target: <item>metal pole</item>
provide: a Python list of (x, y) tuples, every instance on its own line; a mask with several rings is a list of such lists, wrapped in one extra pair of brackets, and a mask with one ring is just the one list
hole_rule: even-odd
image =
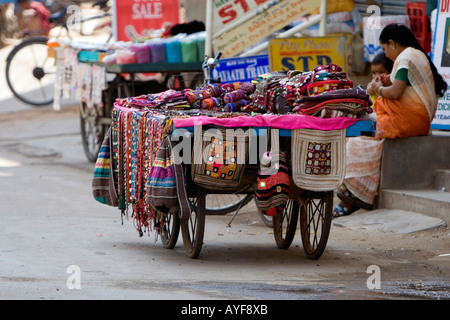
[(206, 13), (206, 23), (205, 27), (206, 31), (205, 46), (205, 56), (212, 57), (213, 53), (212, 52), (212, 37), (213, 27), (212, 23), (213, 17), (213, 1), (215, 0), (207, 0)]
[(319, 36), (324, 37), (326, 34), (326, 26), (327, 8), (327, 0), (321, 0), (320, 13), (320, 17), (321, 19), (319, 25)]

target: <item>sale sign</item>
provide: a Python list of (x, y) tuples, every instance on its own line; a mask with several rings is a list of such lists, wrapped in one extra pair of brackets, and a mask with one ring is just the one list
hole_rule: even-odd
[(168, 23), (174, 25), (179, 23), (179, 5), (178, 0), (114, 0), (114, 23), (115, 39), (118, 41), (131, 41), (140, 37), (151, 35), (152, 31), (162, 28), (164, 24)]

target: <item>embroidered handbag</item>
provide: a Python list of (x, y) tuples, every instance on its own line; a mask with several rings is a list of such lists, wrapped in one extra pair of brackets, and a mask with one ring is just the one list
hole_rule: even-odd
[(164, 212), (168, 212), (169, 209), (178, 205), (175, 171), (174, 166), (173, 159), (171, 155), (171, 149), (169, 145), (170, 141), (170, 137), (166, 136), (161, 142), (160, 146), (153, 161), (146, 184), (146, 202), (150, 205), (155, 207)]
[(292, 131), (291, 145), (292, 155), (292, 178), (294, 183), (299, 187), (306, 190), (315, 191), (329, 191), (338, 188), (342, 183), (345, 177), (346, 155), (345, 143), (346, 133), (345, 129), (328, 131), (305, 129), (296, 129)]
[(192, 176), (193, 182), (205, 188), (233, 190), (237, 190), (239, 186), (242, 174), (243, 174), (248, 156), (249, 133), (240, 128), (236, 129), (212, 128), (203, 131), (199, 127), (195, 127), (193, 155)]
[(154, 159), (152, 164), (146, 184), (146, 202), (160, 211), (167, 213), (174, 207), (179, 206), (179, 218), (187, 218), (190, 214), (190, 208), (185, 187), (185, 183), (183, 165), (178, 155), (173, 152), (173, 146), (170, 135), (166, 135), (163, 139)]
[(264, 214), (268, 216), (273, 216), (284, 210), (289, 199), (289, 195), (290, 189), (288, 167), (285, 153), (279, 150), (279, 130), (271, 127), (271, 150), (265, 153), (264, 154), (261, 160), (260, 169), (258, 172), (257, 183), (256, 200), (258, 209)]
[(113, 178), (112, 164), (111, 141), (111, 128), (109, 128), (104, 139), (100, 148), (98, 156), (95, 164), (93, 177), (92, 184), (92, 188), (94, 199), (106, 205), (118, 207), (119, 204), (118, 199), (117, 192)]

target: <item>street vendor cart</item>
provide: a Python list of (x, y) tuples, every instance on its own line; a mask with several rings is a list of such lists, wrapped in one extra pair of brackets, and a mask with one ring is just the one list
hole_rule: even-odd
[[(137, 231), (142, 235), (145, 230), (158, 232), (165, 247), (173, 248), (177, 241), (180, 228), (187, 256), (197, 258), (202, 250), (209, 195), (225, 194), (255, 196), (259, 211), (272, 216), (276, 247), (287, 249), (292, 242), (299, 219), (304, 251), (308, 258), (318, 259), (326, 247), (332, 219), (333, 192), (343, 181), (345, 174), (345, 139), (350, 136), (374, 135), (375, 122), (362, 120), (362, 116), (371, 112), (369, 95), (360, 87), (352, 88), (352, 83), (335, 65), (321, 66), (310, 72), (273, 73), (261, 76), (255, 83), (217, 84), (179, 91), (169, 90), (156, 94), (118, 99), (112, 111), (112, 124), (97, 160), (93, 183), (94, 196), (98, 201), (120, 208), (123, 214), (131, 212)], [(240, 198), (232, 210), (239, 210), (249, 198)]]

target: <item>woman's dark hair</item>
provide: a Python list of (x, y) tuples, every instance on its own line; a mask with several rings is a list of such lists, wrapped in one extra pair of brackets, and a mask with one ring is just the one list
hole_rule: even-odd
[(390, 74), (393, 68), (393, 61), (386, 57), (385, 53), (383, 52), (381, 52), (375, 56), (372, 61), (372, 65), (383, 65)]
[(435, 83), (435, 90), (436, 94), (442, 97), (445, 93), (447, 89), (447, 84), (442, 77), (438, 72), (433, 62), (419, 43), (414, 35), (410, 29), (406, 26), (402, 24), (393, 23), (386, 26), (382, 31), (379, 39), (380, 43), (387, 44), (391, 40), (398, 43), (403, 46), (412, 47), (423, 52), (427, 56), (433, 76)]

